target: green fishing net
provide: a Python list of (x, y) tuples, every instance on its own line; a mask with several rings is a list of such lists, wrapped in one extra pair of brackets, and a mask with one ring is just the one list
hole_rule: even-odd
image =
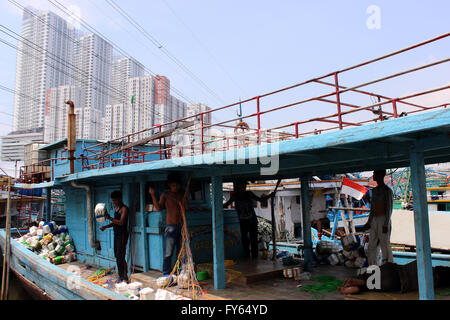
[(298, 289), (300, 291), (304, 292), (308, 292), (312, 294), (314, 299), (319, 299), (323, 298), (325, 293), (332, 293), (337, 291), (337, 288), (343, 286), (344, 281), (336, 279), (335, 276), (326, 275), (323, 275), (312, 278), (311, 280), (319, 283), (315, 284), (307, 285)]

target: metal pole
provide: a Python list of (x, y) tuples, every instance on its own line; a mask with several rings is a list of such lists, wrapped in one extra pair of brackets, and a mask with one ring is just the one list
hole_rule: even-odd
[(272, 260), (275, 261), (276, 259), (276, 224), (274, 210), (274, 197), (271, 197), (270, 199), (271, 211), (271, 216), (272, 234), (272, 249), (273, 253), (272, 256)]
[(305, 271), (312, 271), (312, 245), (311, 226), (309, 192), (309, 177), (303, 176), (301, 179), (301, 186), (302, 208), (302, 221), (303, 231), (304, 253), (304, 267)]
[(213, 240), (213, 258), (214, 280), (214, 288), (217, 290), (225, 289), (226, 285), (224, 258), (224, 223), (223, 200), (223, 178), (218, 176), (211, 177), (212, 187), (212, 218)]
[(392, 102), (393, 104), (393, 108), (394, 118), (398, 118), (397, 103), (397, 99), (393, 99)]
[(343, 129), (342, 120), (341, 109), (340, 96), (340, 92), (338, 78), (338, 72), (334, 73), (335, 82), (336, 90), (336, 97), (338, 116), (339, 124), (339, 128), (342, 129)]
[(52, 220), (51, 207), (51, 187), (47, 187), (46, 190), (47, 194), (46, 203), (46, 221), (48, 222)]
[(260, 143), (260, 131), (261, 127), (260, 116), (260, 98), (258, 95), (257, 100), (257, 131), (258, 143)]
[(69, 105), (68, 126), (68, 138), (67, 145), (69, 153), (70, 169), (70, 173), (74, 175), (74, 163), (75, 159), (76, 141), (76, 119), (74, 103), (73, 102), (69, 100), (65, 103)]
[(201, 116), (201, 143), (202, 155), (204, 152), (204, 114), (202, 111)]

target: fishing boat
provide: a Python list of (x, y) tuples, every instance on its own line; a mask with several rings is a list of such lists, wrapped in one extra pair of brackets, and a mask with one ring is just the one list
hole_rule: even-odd
[[(130, 240), (127, 248), (129, 272), (135, 277), (148, 277), (162, 269), (163, 242), (165, 213), (156, 211), (148, 196), (149, 185), (160, 195), (165, 189), (168, 174), (175, 171), (182, 175), (182, 185), (191, 184), (188, 196), (191, 209), (186, 214), (193, 260), (196, 264), (212, 262), (214, 290), (223, 290), (226, 286), (225, 260), (237, 260), (244, 254), (240, 240), (239, 221), (236, 210), (223, 210), (223, 183), (232, 182), (237, 178), (253, 181), (295, 179), (300, 182), (301, 212), (302, 219), (301, 232), (304, 243), (304, 269), (312, 268), (312, 243), (309, 193), (311, 189), (310, 184), (314, 176), (332, 175), (411, 166), (412, 186), (414, 197), (414, 226), (421, 299), (433, 299), (432, 257), (430, 243), (427, 199), (424, 170), (426, 164), (450, 162), (449, 132), (450, 128), (450, 111), (445, 103), (435, 106), (421, 106), (411, 103), (409, 99), (446, 90), (448, 86), (416, 93), (407, 97), (393, 98), (361, 90), (368, 82), (355, 87), (344, 87), (339, 82), (342, 74), (428, 44), (440, 40), (441, 36), (365, 63), (224, 107), (213, 109), (169, 123), (159, 124), (140, 132), (110, 141), (76, 140), (73, 127), (69, 127), (67, 139), (43, 147), (48, 153), (47, 162), (36, 175), (44, 178), (40, 181), (22, 181), (15, 184), (16, 188), (35, 189), (61, 189), (65, 195), (66, 224), (75, 246), (79, 263), (99, 266), (109, 269), (115, 266), (112, 230), (100, 231), (102, 223), (97, 221), (93, 213), (95, 204), (102, 203), (111, 211), (111, 192), (121, 189), (124, 203), (130, 208)], [(67, 289), (66, 283), (71, 274), (62, 270), (66, 265), (53, 266), (13, 240), (9, 256), (10, 268), (56, 299), (107, 299), (120, 298), (101, 287), (80, 281), (82, 289)], [(261, 107), (271, 97), (277, 99), (281, 93), (285, 102), (297, 96), (292, 90), (303, 90), (307, 84), (332, 89), (329, 94), (280, 105), (271, 109)], [(258, 127), (236, 125), (244, 118), (224, 120), (217, 123), (205, 123), (204, 119), (240, 104), (247, 110), (256, 110), (245, 117), (254, 119)], [(307, 103), (324, 103), (339, 108), (329, 115), (305, 119), (305, 113), (298, 110)], [(363, 106), (345, 103), (341, 99), (345, 92), (379, 99), (377, 103)], [(262, 125), (265, 119), (270, 124), (278, 112), (286, 113), (287, 109), (291, 111), (288, 121), (266, 129)], [(178, 144), (175, 136), (193, 136), (188, 145)], [(213, 127), (218, 130), (233, 130), (234, 135), (214, 133), (214, 144), (210, 133)], [(2, 230), (1, 245), (3, 250), (8, 243)], [(401, 116), (401, 107), (409, 108), (407, 116)], [(71, 102), (69, 119), (75, 115)], [(47, 209), (45, 220), (49, 220), (51, 210)], [(405, 71), (390, 76), (394, 78), (403, 75)], [(373, 83), (385, 81), (377, 78)], [(335, 101), (326, 98), (335, 97)]]

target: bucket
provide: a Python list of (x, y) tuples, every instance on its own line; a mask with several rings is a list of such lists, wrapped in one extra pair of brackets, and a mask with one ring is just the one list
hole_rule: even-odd
[(98, 223), (104, 223), (106, 220), (105, 214), (107, 213), (106, 204), (104, 203), (98, 203), (95, 208), (95, 217)]
[(65, 249), (63, 246), (59, 245), (57, 245), (55, 249), (56, 253), (60, 255), (62, 255), (64, 253)]
[(65, 261), (64, 257), (60, 256), (56, 256), (58, 257), (54, 258), (54, 264), (57, 265), (65, 263)]
[(52, 231), (50, 226), (48, 225), (44, 225), (42, 228), (44, 234), (48, 234), (52, 232), (50, 231)]
[(33, 226), (29, 228), (29, 232), (32, 236), (36, 236), (37, 234), (37, 228), (34, 226)]
[(71, 262), (75, 261), (75, 255), (73, 253), (69, 253), (65, 255), (65, 259), (67, 262)]

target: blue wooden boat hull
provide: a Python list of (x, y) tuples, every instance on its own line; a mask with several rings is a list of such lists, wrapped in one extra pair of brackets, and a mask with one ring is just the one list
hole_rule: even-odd
[[(81, 278), (79, 280), (79, 286), (69, 290), (69, 281), (73, 275), (67, 271), (46, 261), (13, 239), (11, 241), (10, 268), (17, 274), (23, 277), (40, 289), (51, 299), (60, 300), (126, 300), (127, 298), (107, 289), (89, 282)], [(6, 233), (4, 229), (0, 229), (0, 247), (4, 253)]]

